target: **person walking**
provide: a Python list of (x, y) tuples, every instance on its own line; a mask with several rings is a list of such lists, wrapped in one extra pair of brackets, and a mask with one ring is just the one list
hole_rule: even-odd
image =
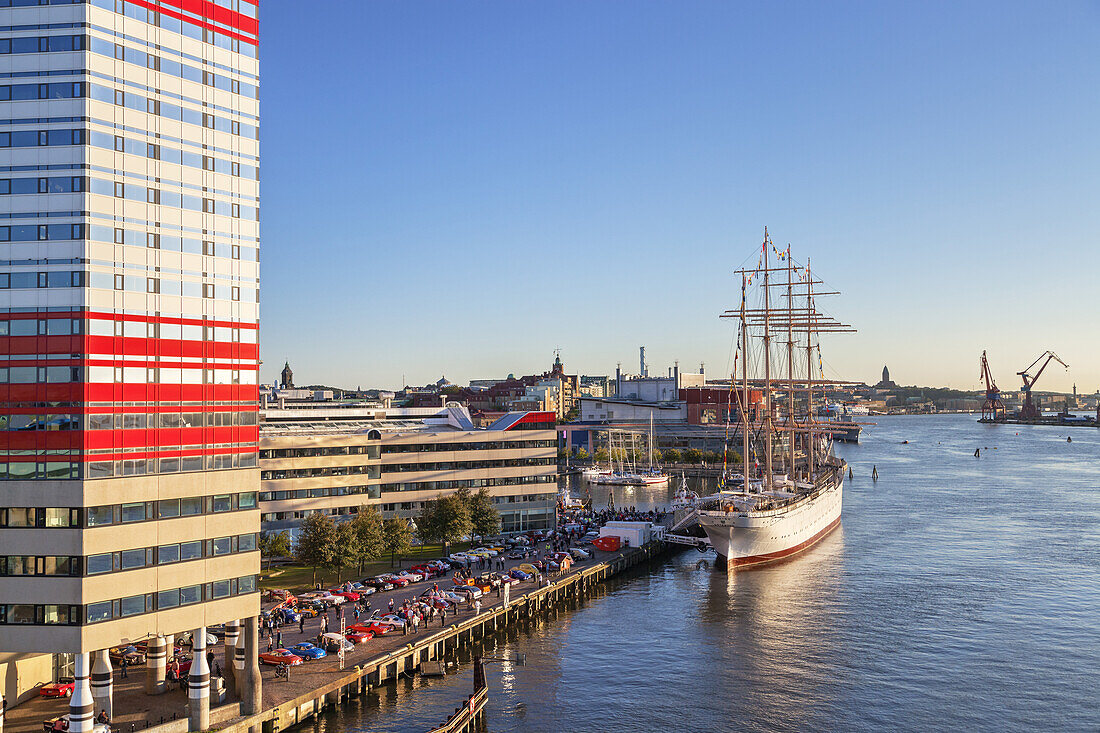
[(123, 679), (128, 678), (128, 670), (127, 672), (128, 665), (128, 661), (124, 655), (120, 663), (121, 677)]
[(481, 600), (476, 598), (474, 605), (475, 615), (479, 615), (481, 612)]
[(440, 610), (441, 626), (442, 627), (446, 626), (446, 619), (447, 613), (445, 608)]
[(388, 602), (388, 608), (390, 613), (393, 613), (394, 607), (394, 601), (392, 597), (391, 597)]
[(282, 636), (281, 629), (276, 632), (276, 644), (277, 648), (282, 648)]
[(300, 615), (299, 618), (299, 629), (300, 633), (304, 633), (305, 617), (304, 615)]

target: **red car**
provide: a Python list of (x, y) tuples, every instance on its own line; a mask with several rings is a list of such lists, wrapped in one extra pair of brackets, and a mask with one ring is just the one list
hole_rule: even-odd
[(259, 655), (259, 662), (262, 664), (268, 664), (272, 665), (285, 664), (289, 666), (297, 666), (303, 663), (303, 659), (284, 648), (280, 648), (269, 652), (264, 652)]
[(74, 677), (62, 677), (56, 682), (45, 685), (39, 689), (38, 696), (47, 697), (62, 697), (67, 698), (72, 696), (75, 682)]
[(433, 567), (426, 564), (421, 564), (412, 567), (411, 571), (421, 574), (425, 579), (429, 579), (438, 574), (438, 571)]
[(406, 577), (399, 576), (395, 575), (390, 575), (388, 581), (396, 587), (402, 588), (408, 586), (411, 581)]
[(372, 633), (375, 637), (384, 635), (394, 629), (392, 625), (378, 621), (372, 621), (368, 623), (359, 624), (350, 628), (360, 631), (364, 631)]
[(360, 593), (353, 591), (345, 591), (338, 589), (333, 589), (328, 592), (335, 596), (340, 596), (346, 598), (348, 601), (355, 602), (360, 599)]
[(373, 638), (374, 636), (373, 632), (363, 629), (347, 628), (344, 635), (346, 639), (354, 644), (360, 644)]

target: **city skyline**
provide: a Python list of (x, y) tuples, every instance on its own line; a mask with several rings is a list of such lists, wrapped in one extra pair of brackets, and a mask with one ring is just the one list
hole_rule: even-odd
[[(654, 369), (705, 362), (713, 375), (724, 372), (732, 332), (716, 315), (737, 302), (731, 271), (758, 249), (764, 227), (844, 294), (826, 306), (860, 333), (828, 342), (827, 374), (871, 381), (886, 363), (902, 383), (977, 389), (979, 355), (986, 349), (1001, 389), (1019, 387), (1016, 373), (1049, 348), (1073, 367), (1049, 369), (1036, 389), (1094, 391), (1100, 384), (1099, 350), (1087, 337), (1090, 313), (1072, 304), (1072, 293), (1100, 263), (1090, 241), (1100, 216), (1088, 203), (1095, 188), (1097, 107), (1091, 89), (1099, 64), (1088, 50), (1098, 11), (1086, 4), (883, 7), (867, 4), (749, 8), (710, 3), (639, 5), (626, 17), (610, 5), (565, 3), (548, 6), (363, 5), (347, 8), (347, 23), (270, 12), (261, 54), (276, 69), (263, 91), (264, 197), (263, 381), (270, 382), (287, 358), (309, 382), (388, 387), (433, 381), (444, 373), (454, 381), (544, 370), (558, 346), (571, 372), (606, 373), (635, 362), (637, 345), (647, 345)], [(290, 44), (307, 47), (311, 63), (275, 51)]]

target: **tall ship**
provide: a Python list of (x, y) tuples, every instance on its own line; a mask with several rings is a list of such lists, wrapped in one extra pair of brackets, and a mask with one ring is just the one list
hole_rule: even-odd
[(815, 417), (815, 392), (843, 382), (824, 379), (819, 342), (819, 334), (851, 332), (855, 330), (818, 310), (819, 297), (838, 294), (823, 288), (824, 283), (813, 276), (808, 262), (801, 266), (792, 259), (789, 246), (784, 252), (775, 248), (766, 231), (757, 266), (735, 271), (741, 280), (741, 306), (720, 315), (737, 322), (737, 343), (729, 387), (728, 436), (725, 453), (728, 464), (732, 441), (741, 452), (740, 468), (725, 470), (718, 493), (695, 502), (690, 517), (679, 518), (675, 524), (699, 523), (727, 571), (784, 559), (812, 547), (840, 524), (845, 462), (832, 453), (833, 438), (839, 428)]

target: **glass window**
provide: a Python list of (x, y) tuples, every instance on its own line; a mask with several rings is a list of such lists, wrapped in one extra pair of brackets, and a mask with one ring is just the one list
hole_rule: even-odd
[(50, 576), (67, 576), (73, 574), (74, 566), (73, 558), (65, 556), (47, 556), (44, 560), (44, 574)]
[(256, 547), (256, 534), (244, 534), (239, 536), (238, 541), (238, 550), (241, 552), (255, 551)]
[(232, 510), (232, 496), (228, 494), (224, 495), (215, 495), (212, 500), (214, 512), (226, 512)]
[(144, 567), (146, 558), (145, 548), (121, 551), (121, 567), (123, 570)]
[(180, 561), (202, 558), (202, 540), (195, 540), (180, 544)]
[(35, 527), (35, 508), (14, 507), (8, 509), (8, 516), (7, 527)]
[(228, 554), (231, 552), (231, 542), (229, 537), (222, 538), (219, 538), (212, 540), (212, 553), (214, 556)]
[(66, 624), (70, 623), (70, 607), (67, 605), (44, 605), (44, 612), (43, 623), (48, 624)]
[(9, 624), (32, 624), (35, 622), (34, 613), (34, 606), (27, 604), (13, 604), (8, 606), (7, 620)]
[(128, 503), (122, 505), (122, 522), (129, 522), (142, 521), (146, 519), (145, 507), (145, 503)]
[(180, 546), (177, 544), (172, 544), (158, 547), (158, 564), (165, 564), (179, 561), (180, 557)]
[(113, 569), (112, 557), (112, 553), (105, 553), (87, 557), (87, 574), (91, 575), (109, 572)]
[(244, 576), (238, 579), (238, 593), (248, 593), (256, 591), (256, 580), (255, 576)]
[(200, 584), (179, 589), (180, 601), (180, 605), (186, 605), (200, 602), (202, 598), (201, 588)]
[(121, 615), (122, 617), (140, 614), (145, 612), (145, 595), (138, 595), (124, 598), (121, 601)]
[(87, 522), (89, 527), (108, 525), (112, 524), (113, 520), (112, 506), (100, 506), (98, 507), (90, 507), (87, 511)]
[(108, 601), (90, 604), (87, 607), (87, 623), (94, 623), (110, 619), (112, 616), (112, 602)]
[(180, 499), (180, 516), (186, 516), (197, 515), (202, 513), (202, 501), (200, 497), (193, 497), (189, 498)]
[(34, 556), (7, 556), (7, 574), (12, 576), (35, 575), (35, 560)]
[(173, 500), (162, 500), (158, 502), (158, 512), (160, 518), (170, 518), (180, 516), (180, 502), (177, 498)]
[(66, 527), (70, 526), (71, 511), (67, 508), (46, 508), (45, 512), (46, 516), (45, 527)]
[(216, 599), (228, 597), (230, 594), (230, 580), (222, 580), (220, 581), (216, 581), (212, 583), (212, 597)]
[(157, 593), (157, 609), (163, 609), (173, 608), (180, 605), (180, 591), (176, 589), (165, 591)]

